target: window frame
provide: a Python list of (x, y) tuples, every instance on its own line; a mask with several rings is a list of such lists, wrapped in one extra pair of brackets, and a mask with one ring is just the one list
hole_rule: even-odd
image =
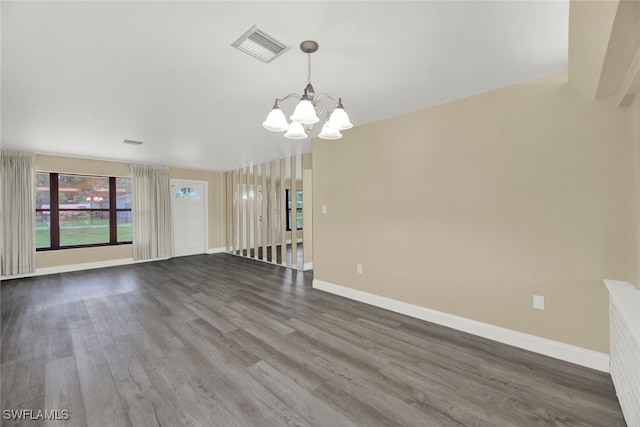
[[(36, 252), (45, 251), (92, 247), (112, 246), (132, 244), (132, 241), (128, 241), (118, 242), (118, 234), (117, 225), (119, 212), (132, 212), (132, 208), (117, 208), (117, 190), (116, 179), (119, 178), (131, 179), (132, 178), (120, 177), (66, 173), (36, 171), (37, 174), (49, 174), (49, 208), (36, 208), (34, 212), (49, 212), (50, 247), (44, 247), (36, 248)], [(109, 208), (84, 208), (80, 209), (62, 208), (59, 207), (59, 175), (70, 175), (89, 178), (108, 178), (109, 188)], [(103, 243), (94, 243), (74, 245), (60, 245), (60, 212), (105, 212), (109, 213), (109, 242)]]
[(295, 209), (296, 215), (296, 230), (298, 231), (303, 230), (303, 227), (297, 228), (297, 212), (303, 212), (303, 208), (297, 208), (297, 193), (300, 192), (302, 196), (302, 191), (304, 190), (298, 189), (295, 190), (296, 197), (295, 201), (291, 199), (292, 189), (285, 189), (286, 205), (286, 231), (292, 231), (291, 223), (293, 219), (292, 216), (292, 211), (294, 210), (292, 207), (295, 202), (295, 206), (296, 205)]

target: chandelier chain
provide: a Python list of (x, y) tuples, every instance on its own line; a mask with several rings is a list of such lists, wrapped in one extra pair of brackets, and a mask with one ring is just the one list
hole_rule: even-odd
[(311, 55), (309, 52), (308, 57), (308, 83), (311, 83)]

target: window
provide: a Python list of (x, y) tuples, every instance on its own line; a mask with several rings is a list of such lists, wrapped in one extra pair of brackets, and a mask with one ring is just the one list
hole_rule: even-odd
[(301, 230), (303, 222), (302, 207), (302, 190), (296, 190), (296, 194), (295, 209), (292, 208), (291, 191), (292, 190), (286, 189), (287, 211), (287, 217), (286, 230), (289, 231), (292, 229), (292, 210), (295, 210), (296, 216), (296, 226), (297, 230)]
[(184, 187), (175, 192), (175, 198), (184, 199), (188, 199), (197, 200), (201, 197), (199, 197), (199, 193), (194, 189), (190, 187)]
[(36, 173), (36, 248), (40, 250), (69, 248), (87, 246), (115, 245), (132, 242), (131, 179), (124, 178), (48, 173)]

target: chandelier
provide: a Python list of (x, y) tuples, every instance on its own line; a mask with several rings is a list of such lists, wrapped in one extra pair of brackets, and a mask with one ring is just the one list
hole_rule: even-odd
[[(316, 94), (311, 82), (311, 54), (318, 50), (318, 42), (308, 40), (300, 43), (300, 49), (308, 55), (308, 76), (307, 83), (302, 96), (294, 93), (288, 95), (283, 98), (276, 98), (274, 105), (263, 124), (264, 129), (276, 132), (285, 132), (284, 137), (291, 139), (304, 139), (308, 137), (314, 125), (320, 121), (320, 116), (324, 114), (327, 118), (319, 135), (320, 138), (330, 140), (342, 138), (340, 131), (349, 129), (353, 126), (342, 104), (341, 98), (336, 99), (327, 94)], [(300, 100), (290, 118), (291, 123), (288, 122), (281, 108), (281, 103), (291, 98), (295, 98)], [(328, 110), (322, 101), (324, 97), (336, 103), (332, 111)]]

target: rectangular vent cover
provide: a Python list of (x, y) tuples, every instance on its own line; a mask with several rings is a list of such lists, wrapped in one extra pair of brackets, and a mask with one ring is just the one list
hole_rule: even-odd
[(291, 48), (268, 32), (255, 25), (250, 29), (231, 45), (232, 46), (266, 63), (270, 62)]
[(122, 141), (123, 144), (138, 145), (142, 145), (143, 143), (144, 142), (126, 139)]

